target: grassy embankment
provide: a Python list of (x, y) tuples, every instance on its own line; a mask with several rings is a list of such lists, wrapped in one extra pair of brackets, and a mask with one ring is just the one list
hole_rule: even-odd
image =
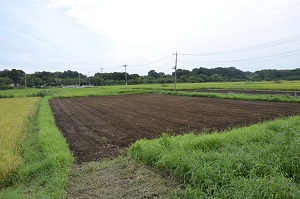
[[(64, 138), (56, 127), (52, 113), (52, 112), (48, 103), (48, 98), (43, 98), (40, 103), (39, 109), (37, 113), (30, 122), (25, 142), (21, 148), (22, 150), (22, 156), (23, 164), (20, 165), (18, 169), (10, 179), (6, 182), (6, 186), (0, 190), (0, 198), (64, 198), (66, 195), (66, 190), (71, 166), (73, 161), (73, 157)], [(19, 97), (14, 100), (21, 100)]]
[(232, 130), (221, 134), (216, 133), (203, 135), (188, 134), (174, 137), (164, 134), (161, 138), (152, 140), (142, 140), (138, 141), (131, 146), (128, 153), (135, 159), (164, 171), (170, 172), (184, 183), (186, 187), (185, 194), (178, 195), (178, 198), (300, 198), (300, 116), (289, 118), (285, 120), (281, 119), (251, 126)]

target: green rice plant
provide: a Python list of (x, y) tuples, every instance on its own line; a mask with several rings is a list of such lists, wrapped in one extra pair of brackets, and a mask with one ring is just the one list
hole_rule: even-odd
[(130, 156), (140, 161), (164, 171), (172, 173), (187, 186), (184, 195), (178, 195), (178, 198), (300, 198), (300, 192), (299, 178), (300, 172), (300, 146), (298, 134), (300, 127), (300, 116), (284, 119), (280, 119), (273, 121), (233, 130), (222, 133), (204, 134), (205, 135), (188, 134), (177, 136), (170, 136), (164, 133), (161, 138), (150, 140), (143, 139), (131, 145), (129, 152)]

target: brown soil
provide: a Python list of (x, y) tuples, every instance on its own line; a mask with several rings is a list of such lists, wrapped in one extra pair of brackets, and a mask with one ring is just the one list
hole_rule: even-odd
[(113, 158), (125, 153), (129, 145), (139, 139), (144, 138), (155, 138), (160, 136), (162, 132), (167, 132), (174, 135), (194, 131), (200, 132), (201, 131), (223, 130), (247, 125), (284, 116), (295, 115), (300, 113), (300, 104), (280, 103), (249, 101), (205, 98), (163, 95), (145, 94), (138, 95), (107, 96), (95, 97), (86, 97), (54, 99), (50, 100), (50, 104), (54, 113), (57, 125), (65, 136), (79, 163), (108, 158)]

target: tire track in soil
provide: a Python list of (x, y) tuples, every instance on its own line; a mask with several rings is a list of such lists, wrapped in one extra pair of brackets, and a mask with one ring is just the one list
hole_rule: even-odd
[(190, 131), (216, 130), (221, 131), (235, 127), (244, 126), (263, 121), (286, 116), (300, 114), (300, 104), (235, 100), (179, 96), (144, 94), (137, 95), (106, 96), (94, 97), (84, 97), (53, 99), (49, 101), (54, 114), (58, 128), (62, 131), (66, 138), (79, 163), (108, 158), (113, 158), (125, 153), (129, 145), (139, 139), (144, 138), (149, 139), (159, 137), (163, 131), (174, 135), (181, 134)]

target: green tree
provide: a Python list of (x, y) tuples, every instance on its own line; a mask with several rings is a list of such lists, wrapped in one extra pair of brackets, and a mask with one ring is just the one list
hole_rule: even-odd
[(189, 79), (185, 76), (180, 76), (178, 80), (178, 82), (187, 82), (188, 80)]
[(199, 77), (195, 76), (191, 76), (188, 78), (188, 82), (191, 83), (195, 83), (199, 82)]
[(151, 77), (155, 78), (155, 79), (159, 78), (159, 74), (154, 70), (150, 70), (148, 73), (148, 76)]
[(209, 81), (214, 82), (220, 82), (224, 80), (222, 75), (218, 74), (213, 74), (209, 77)]

